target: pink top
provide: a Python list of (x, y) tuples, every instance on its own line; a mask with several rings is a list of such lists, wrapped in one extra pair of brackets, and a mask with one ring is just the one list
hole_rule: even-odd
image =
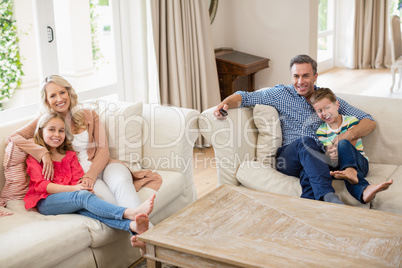
[(43, 163), (39, 163), (35, 158), (29, 155), (26, 161), (27, 165), (27, 172), (30, 177), (29, 188), (24, 198), (25, 204), (25, 208), (27, 209), (35, 207), (39, 200), (44, 199), (50, 195), (47, 191), (47, 187), (50, 182), (57, 184), (64, 185), (76, 185), (81, 177), (84, 175), (84, 172), (78, 161), (78, 159), (75, 152), (71, 151), (67, 151), (64, 157), (61, 162), (53, 161), (54, 167), (54, 177), (53, 181), (45, 180), (42, 174)]

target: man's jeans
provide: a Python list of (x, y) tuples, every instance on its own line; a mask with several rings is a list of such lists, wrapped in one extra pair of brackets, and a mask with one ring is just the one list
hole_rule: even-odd
[(367, 159), (347, 140), (340, 140), (337, 145), (338, 153), (338, 166), (334, 168), (331, 167), (331, 170), (344, 170), (349, 167), (354, 167), (357, 171), (358, 183), (353, 185), (345, 179), (345, 184), (347, 189), (352, 196), (362, 203), (364, 203), (363, 198), (362, 200), (364, 190), (369, 184), (365, 177), (367, 176), (369, 169), (369, 163)]
[(114, 205), (99, 198), (95, 195), (83, 189), (82, 191), (66, 192), (51, 194), (45, 199), (40, 200), (37, 205), (38, 210), (41, 214), (46, 215), (68, 214), (75, 213), (90, 217), (98, 220), (113, 228), (128, 231), (130, 231), (129, 226), (131, 220), (123, 219), (123, 214), (126, 208)]
[(300, 183), (302, 187), (302, 193), (301, 197), (310, 199), (321, 200), (324, 195), (331, 192), (335, 192), (332, 186), (332, 179), (329, 168), (325, 160), (325, 156), (321, 149), (313, 138), (307, 137), (303, 137), (286, 146), (279, 148), (277, 154), (277, 170), (287, 175), (298, 177), (300, 178)]

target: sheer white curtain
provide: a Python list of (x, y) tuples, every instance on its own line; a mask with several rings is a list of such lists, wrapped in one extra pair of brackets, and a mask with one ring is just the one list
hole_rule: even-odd
[(119, 5), (123, 61), (124, 80), (125, 90), (125, 101), (140, 101), (144, 103), (160, 104), (159, 83), (154, 45), (154, 38), (153, 34), (149, 0), (120, 0)]
[(349, 25), (345, 39), (339, 42), (346, 42), (346, 54), (345, 67), (356, 69), (379, 68), (384, 68), (388, 66), (390, 62), (389, 37), (388, 26), (389, 28), (388, 15), (388, 10), (389, 8), (387, 0), (358, 0), (350, 1), (348, 0), (350, 6), (349, 13), (341, 17), (349, 18)]

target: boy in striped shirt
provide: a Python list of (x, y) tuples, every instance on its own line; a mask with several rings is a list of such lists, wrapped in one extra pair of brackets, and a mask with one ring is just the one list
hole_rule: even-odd
[(327, 88), (316, 89), (310, 98), (310, 103), (314, 108), (318, 116), (324, 123), (318, 129), (316, 133), (319, 140), (323, 143), (326, 153), (329, 158), (330, 175), (336, 179), (341, 179), (345, 180), (345, 184), (350, 194), (362, 203), (370, 202), (375, 196), (379, 192), (386, 190), (393, 183), (392, 179), (378, 184), (370, 185), (365, 178), (369, 170), (369, 165), (368, 158), (364, 152), (361, 138), (351, 141), (343, 139), (338, 141), (338, 135), (357, 125), (359, 121), (355, 116), (345, 116), (338, 113), (339, 104), (333, 92)]

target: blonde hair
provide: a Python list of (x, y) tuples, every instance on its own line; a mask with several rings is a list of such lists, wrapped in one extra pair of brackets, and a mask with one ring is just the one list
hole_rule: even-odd
[(52, 113), (46, 113), (41, 116), (38, 121), (35, 131), (34, 137), (34, 141), (35, 143), (44, 147), (50, 152), (50, 148), (45, 142), (43, 136), (43, 128), (45, 128), (48, 123), (53, 119), (58, 118), (64, 123), (65, 127), (65, 138), (62, 144), (58, 147), (56, 149), (59, 153), (64, 155), (65, 154), (67, 150), (72, 151), (73, 151), (72, 143), (71, 142), (73, 138), (73, 137), (67, 124), (65, 124), (65, 120), (63, 116), (55, 112), (50, 112)]
[(319, 101), (325, 98), (329, 100), (333, 103), (335, 103), (337, 100), (335, 94), (328, 88), (317, 88), (313, 93), (310, 98), (310, 104), (313, 105)]
[(70, 83), (65, 79), (58, 75), (50, 75), (43, 80), (41, 88), (41, 95), (42, 109), (44, 113), (48, 113), (55, 112), (50, 106), (47, 100), (46, 88), (48, 84), (53, 83), (62, 87), (66, 89), (70, 99), (69, 113), (66, 119), (68, 123), (72, 120), (72, 125), (77, 129), (82, 128), (80, 127), (85, 127), (85, 120), (84, 113), (82, 109), (82, 105), (78, 101), (78, 97), (74, 89)]

